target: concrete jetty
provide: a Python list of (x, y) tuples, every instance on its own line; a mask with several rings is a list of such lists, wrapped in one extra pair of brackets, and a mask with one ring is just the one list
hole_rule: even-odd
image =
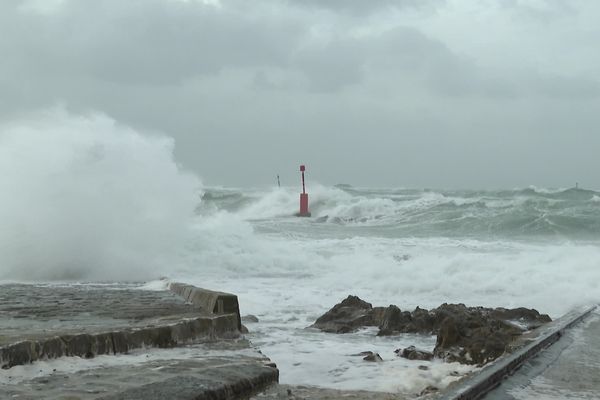
[(0, 285), (0, 398), (31, 399), (160, 399), (165, 398), (188, 399), (226, 399), (249, 396), (278, 381), (278, 370), (274, 364), (242, 337), (238, 300), (235, 295), (207, 290), (183, 284), (171, 284), (171, 290), (148, 290), (138, 285), (99, 284), (69, 285)]

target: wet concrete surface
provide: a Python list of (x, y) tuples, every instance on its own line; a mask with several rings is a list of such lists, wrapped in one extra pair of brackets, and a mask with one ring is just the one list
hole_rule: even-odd
[[(239, 337), (239, 311), (231, 313), (205, 309), (168, 290), (149, 290), (137, 284), (93, 284), (35, 285), (4, 284), (0, 288), (0, 399), (41, 399), (58, 400), (101, 399), (105, 400), (138, 399), (221, 399), (246, 398), (278, 381), (279, 372), (274, 364), (247, 341)], [(236, 295), (219, 294), (237, 300)], [(195, 292), (210, 292), (196, 287)]]
[(175, 349), (156, 349), (118, 356), (104, 356), (91, 360), (74, 358), (46, 361), (14, 371), (0, 371), (0, 398), (27, 400), (39, 399), (58, 400), (100, 399), (105, 400), (211, 399), (215, 400), (246, 397), (278, 381), (278, 371), (268, 359), (244, 340), (230, 340), (187, 346)]
[(600, 311), (596, 310), (585, 321), (566, 331), (564, 336), (557, 342), (534, 358), (528, 361), (511, 377), (503, 381), (501, 385), (486, 396), (485, 400), (534, 400), (545, 399), (549, 400), (568, 399), (600, 399)]
[(307, 386), (283, 385), (274, 385), (271, 388), (252, 397), (251, 400), (337, 400), (341, 399), (348, 400), (402, 400), (407, 398), (398, 394), (366, 391), (359, 391), (339, 390), (322, 388)]
[(22, 340), (43, 338), (58, 335), (104, 332), (117, 329), (141, 327), (172, 322), (187, 318), (192, 318), (206, 313), (198, 307), (187, 303), (179, 296), (167, 290), (144, 290), (135, 285), (26, 285), (13, 284), (0, 286), (0, 346)]

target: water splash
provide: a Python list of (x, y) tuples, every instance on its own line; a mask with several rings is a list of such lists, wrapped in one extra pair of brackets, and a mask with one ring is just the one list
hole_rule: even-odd
[(170, 258), (177, 246), (189, 233), (188, 225), (198, 201), (199, 182), (196, 177), (181, 170), (173, 159), (173, 140), (163, 136), (145, 136), (101, 114), (75, 116), (58, 107), (0, 125), (0, 221), (0, 279), (45, 279), (104, 280), (142, 279), (153, 277)]

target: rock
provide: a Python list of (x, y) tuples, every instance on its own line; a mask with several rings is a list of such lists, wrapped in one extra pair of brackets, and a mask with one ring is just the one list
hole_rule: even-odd
[(384, 312), (382, 322), (378, 336), (383, 336), (390, 335), (394, 333), (399, 333), (404, 332), (405, 328), (412, 320), (410, 312), (402, 312), (398, 307), (394, 305), (390, 305)]
[(362, 327), (369, 326), (378, 326), (380, 322), (376, 317), (381, 314), (382, 309), (373, 309), (372, 305), (362, 300), (356, 296), (349, 296), (344, 300), (336, 305), (322, 316), (318, 318), (312, 326), (325, 332), (334, 333), (346, 333), (353, 332)]
[(398, 356), (411, 360), (429, 361), (433, 359), (433, 353), (427, 351), (416, 349), (415, 346), (409, 346), (408, 348), (400, 349), (395, 351)]
[(363, 357), (363, 360), (373, 362), (382, 362), (383, 360), (378, 353), (375, 353), (371, 351), (366, 351), (355, 354), (352, 354), (352, 356), (359, 356)]
[(456, 320), (452, 317), (448, 317), (443, 321), (439, 330), (436, 342), (436, 347), (449, 348), (458, 345), (460, 338), (460, 333), (458, 329)]
[(385, 311), (383, 316), (381, 325), (379, 326), (380, 330), (377, 336), (387, 336), (402, 333), (432, 334), (437, 326), (436, 321), (435, 314), (425, 309), (417, 308), (412, 312), (401, 312), (399, 308), (391, 304)]
[(491, 312), (491, 316), (497, 319), (513, 322), (527, 330), (529, 330), (537, 328), (544, 324), (552, 321), (550, 317), (546, 314), (540, 314), (537, 310), (520, 307), (520, 308), (511, 309), (497, 308)]
[(417, 307), (411, 314), (411, 321), (406, 328), (407, 332), (411, 333), (432, 334), (436, 328), (436, 323), (434, 315), (430, 311)]
[(379, 354), (377, 353), (369, 352), (365, 352), (366, 356), (362, 359), (365, 361), (374, 362), (383, 362), (383, 360)]
[(439, 390), (437, 387), (431, 386), (427, 386), (426, 388), (419, 393), (419, 397), (439, 392)]
[(425, 365), (422, 365), (418, 366), (419, 371), (420, 370), (424, 370), (425, 371), (429, 370), (429, 367)]
[(244, 325), (242, 324), (240, 329), (240, 333), (244, 334), (248, 334), (249, 332), (248, 328)]
[(501, 320), (497, 320), (483, 314), (467, 314), (467, 315), (448, 317), (443, 321), (439, 331), (434, 352), (434, 356), (453, 362), (482, 365), (494, 360), (503, 354), (510, 343), (523, 332), (520, 329)]
[(241, 320), (242, 322), (247, 323), (258, 323), (259, 321), (259, 319), (254, 315), (246, 315), (241, 318)]
[[(430, 310), (422, 309), (418, 307), (412, 312), (402, 311), (396, 305), (391, 305), (386, 308), (375, 307), (355, 296), (350, 296), (318, 319), (312, 326), (326, 332), (341, 333), (353, 332), (362, 327), (369, 326), (379, 326), (378, 336), (392, 335), (404, 333), (437, 334), (436, 346), (433, 353), (434, 357), (466, 364), (482, 365), (496, 359), (504, 353), (512, 341), (524, 332), (551, 321), (549, 316), (541, 314), (536, 310), (523, 308), (508, 309), (502, 308), (467, 307), (463, 304), (443, 304), (437, 308)], [(430, 359), (430, 353), (407, 349), (406, 358), (422, 360)]]

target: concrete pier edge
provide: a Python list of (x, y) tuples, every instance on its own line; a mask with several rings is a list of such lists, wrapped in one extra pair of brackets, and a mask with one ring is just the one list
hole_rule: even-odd
[[(100, 400), (141, 400), (171, 398), (226, 400), (236, 398), (249, 398), (279, 382), (279, 371), (274, 363), (257, 350), (246, 340), (219, 340), (240, 338), (241, 319), (237, 295), (208, 290), (181, 283), (169, 283), (167, 293), (194, 312), (156, 315), (151, 315), (147, 325), (132, 325), (88, 332), (78, 331), (58, 333), (51, 336), (15, 336), (15, 340), (0, 347), (0, 367), (7, 370), (15, 366), (66, 356), (90, 358), (103, 354), (108, 355), (126, 353), (130, 350), (156, 347), (167, 348), (190, 344), (200, 345), (189, 347), (196, 352), (193, 358), (181, 360), (167, 360), (168, 369), (158, 361), (152, 361), (127, 369), (127, 373), (134, 381), (126, 380), (111, 383), (101, 382), (90, 392), (90, 384), (100, 377), (113, 380), (120, 367), (110, 366), (95, 372), (93, 376), (86, 373), (74, 375), (60, 372), (41, 381), (33, 379), (24, 384), (20, 382), (9, 383), (0, 390), (0, 396), (24, 396), (28, 398), (38, 398), (38, 393), (47, 398), (63, 398), (64, 379), (70, 378), (68, 390), (77, 398), (83, 393), (93, 393), (93, 398)], [(204, 355), (202, 348), (218, 350), (215, 354), (210, 352)], [(161, 373), (154, 373), (157, 365), (161, 368)], [(27, 287), (26, 294), (32, 289)], [(226, 352), (219, 354), (220, 349)], [(145, 379), (134, 379), (139, 376)]]
[(236, 314), (238, 322), (238, 330), (241, 330), (242, 325), (238, 299), (236, 295), (223, 292), (214, 291), (179, 282), (169, 282), (168, 289), (177, 294), (188, 302), (200, 307), (209, 313), (217, 315), (224, 314)]
[(477, 373), (460, 381), (455, 385), (451, 386), (435, 398), (439, 400), (475, 400), (483, 398), (490, 391), (500, 385), (505, 378), (511, 375), (527, 361), (531, 359), (560, 339), (565, 331), (580, 322), (599, 307), (594, 305), (585, 308), (571, 311), (560, 318), (545, 326), (540, 328), (541, 332), (536, 338), (511, 353), (507, 354), (495, 362), (485, 367)]
[(226, 293), (212, 291), (178, 283), (169, 284), (169, 289), (195, 305), (201, 307), (206, 314), (195, 318), (185, 318), (175, 323), (161, 324), (138, 328), (128, 328), (97, 333), (65, 334), (36, 339), (30, 338), (11, 343), (0, 347), (0, 368), (9, 369), (15, 366), (66, 356), (76, 356), (84, 358), (90, 358), (100, 355), (111, 355), (127, 353), (131, 350), (152, 347), (169, 348), (190, 343), (201, 339), (212, 340), (220, 338), (234, 338), (240, 336), (241, 321), (237, 296)]

